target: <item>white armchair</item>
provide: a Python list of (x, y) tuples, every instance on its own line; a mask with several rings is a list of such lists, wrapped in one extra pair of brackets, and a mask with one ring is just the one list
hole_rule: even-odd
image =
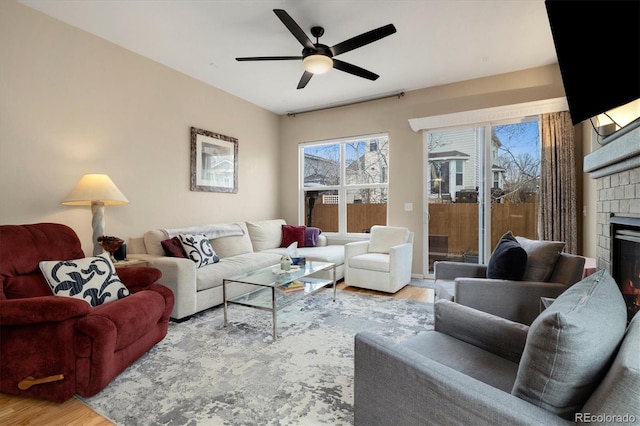
[(375, 225), (371, 229), (371, 235), (369, 240), (349, 243), (345, 245), (345, 285), (390, 293), (395, 293), (409, 283), (411, 279), (411, 275), (414, 234), (406, 228)]

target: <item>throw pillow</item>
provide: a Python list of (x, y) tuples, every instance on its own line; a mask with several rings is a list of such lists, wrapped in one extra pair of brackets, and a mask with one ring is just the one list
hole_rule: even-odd
[(529, 329), (512, 394), (567, 419), (572, 420), (574, 413), (580, 410), (602, 379), (612, 360), (625, 333), (627, 319), (625, 302), (616, 283), (607, 271), (603, 269), (570, 287), (534, 320)]
[(375, 225), (371, 229), (371, 237), (369, 243), (368, 252), (383, 253), (389, 253), (391, 248), (391, 247), (408, 242), (409, 235), (409, 231), (407, 228), (399, 227), (392, 227)]
[(511, 231), (509, 231), (502, 236), (490, 258), (487, 268), (486, 277), (492, 279), (521, 280), (525, 272), (527, 261), (527, 253), (516, 240)]
[(306, 226), (282, 225), (282, 239), (280, 247), (287, 247), (296, 242), (298, 243), (297, 247), (300, 248), (305, 247), (305, 232)]
[(522, 279), (526, 281), (537, 281), (541, 282), (548, 281), (552, 274), (556, 263), (561, 253), (565, 246), (565, 242), (556, 241), (532, 240), (519, 236), (515, 238), (518, 242), (527, 253), (527, 265)]
[(161, 244), (166, 255), (170, 257), (187, 258), (186, 254), (182, 246), (182, 244), (177, 235), (175, 237), (161, 241)]
[(321, 231), (319, 228), (315, 227), (306, 227), (305, 232), (305, 241), (304, 246), (307, 247), (316, 247), (318, 242), (319, 234), (320, 236)]
[(213, 249), (209, 240), (205, 235), (185, 234), (180, 234), (178, 237), (187, 256), (190, 259), (195, 263), (197, 268), (212, 264), (219, 262), (220, 259)]
[(126, 286), (121, 282), (111, 261), (107, 255), (102, 255), (95, 257), (89, 257), (80, 259), (61, 261), (40, 261), (39, 267), (54, 295), (59, 296), (76, 298), (84, 300), (92, 306), (96, 306), (128, 296), (130, 293)]

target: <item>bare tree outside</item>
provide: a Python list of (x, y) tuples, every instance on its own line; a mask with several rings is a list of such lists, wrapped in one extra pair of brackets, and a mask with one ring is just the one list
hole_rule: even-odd
[(504, 193), (502, 197), (505, 202), (518, 203), (532, 202), (536, 201), (540, 183), (540, 146), (537, 122), (526, 122), (494, 127), (492, 131), (500, 142), (498, 149), (497, 165), (504, 170)]

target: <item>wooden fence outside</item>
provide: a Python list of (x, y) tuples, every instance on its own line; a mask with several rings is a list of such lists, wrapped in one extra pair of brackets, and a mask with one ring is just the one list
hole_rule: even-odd
[[(386, 215), (387, 209), (387, 204), (347, 204), (347, 232), (352, 233), (357, 233), (368, 232), (370, 227), (377, 224), (382, 225), (387, 223)], [(311, 226), (317, 227), (327, 232), (338, 232), (338, 204), (325, 204), (317, 203), (313, 209), (313, 218)]]
[[(478, 203), (452, 203), (450, 204), (429, 204), (429, 234), (448, 236), (447, 252), (453, 255), (478, 254)], [(491, 248), (495, 247), (500, 237), (510, 229), (515, 235), (537, 240), (537, 231), (538, 203), (496, 203), (491, 206), (492, 223), (491, 228)], [(347, 209), (348, 232), (359, 233), (367, 230), (374, 224), (386, 224), (387, 204), (348, 204)], [(319, 228), (326, 232), (338, 232), (338, 205), (317, 203), (313, 210), (313, 220), (311, 225)], [(416, 238), (420, 238), (418, 234), (421, 230), (416, 230)]]
[[(453, 255), (478, 254), (478, 204), (472, 203), (454, 203), (450, 204), (429, 204), (429, 235), (448, 235), (448, 253)], [(497, 203), (491, 205), (491, 248), (495, 247), (501, 236), (510, 229), (515, 235), (537, 240), (537, 231), (538, 203)]]

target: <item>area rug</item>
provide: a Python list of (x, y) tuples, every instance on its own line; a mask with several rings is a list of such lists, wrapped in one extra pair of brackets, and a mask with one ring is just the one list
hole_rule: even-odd
[(117, 425), (321, 425), (353, 425), (353, 350), (355, 333), (364, 330), (370, 330), (398, 341), (433, 327), (433, 305), (428, 303), (340, 291), (334, 303), (331, 289), (325, 289), (280, 311), (278, 317), (278, 339), (272, 340), (271, 312), (230, 305), (228, 314), (229, 326), (223, 327), (223, 311), (221, 307), (203, 312), (182, 323), (170, 323), (167, 337), (122, 373), (104, 390), (95, 396), (81, 399), (90, 407)]

